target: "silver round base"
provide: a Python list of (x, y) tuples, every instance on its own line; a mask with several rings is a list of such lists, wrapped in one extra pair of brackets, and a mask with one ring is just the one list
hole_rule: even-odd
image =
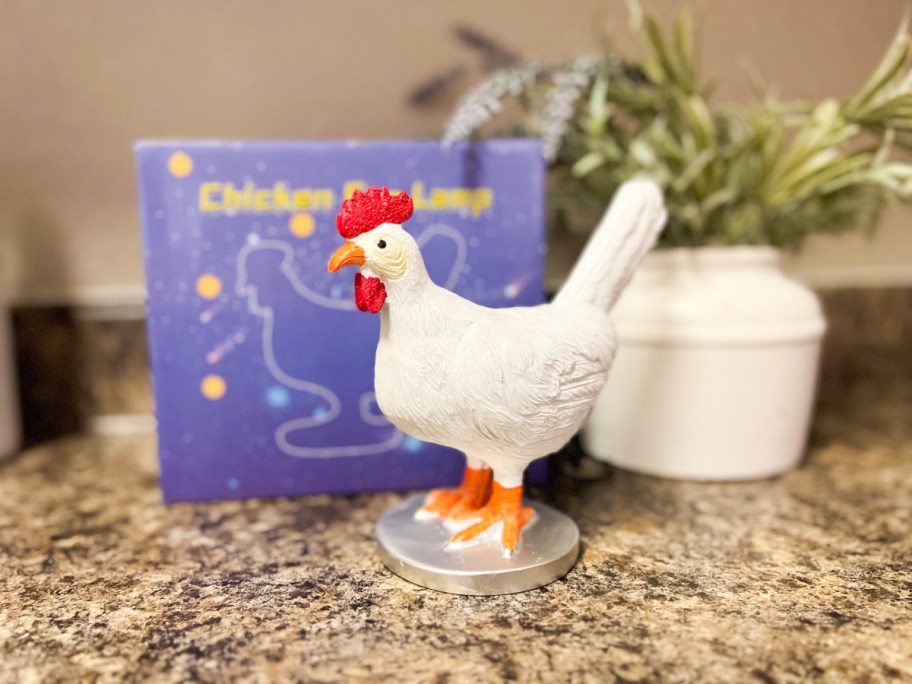
[(468, 546), (451, 547), (448, 542), (454, 533), (439, 520), (418, 521), (414, 514), (424, 504), (424, 494), (411, 497), (390, 509), (381, 517), (376, 529), (382, 561), (392, 572), (409, 581), (424, 587), (444, 592), (467, 595), (493, 595), (523, 592), (551, 583), (566, 574), (574, 564), (579, 554), (579, 530), (571, 518), (539, 502), (525, 500), (524, 505), (532, 507), (537, 515), (522, 531), (519, 546), (512, 556), (505, 557), (498, 538)]

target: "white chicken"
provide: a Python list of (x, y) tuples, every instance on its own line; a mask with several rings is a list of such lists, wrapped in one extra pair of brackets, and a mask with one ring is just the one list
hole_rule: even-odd
[(375, 369), (375, 386), (378, 405), (390, 421), (408, 435), (461, 450), (468, 460), (462, 484), (455, 490), (432, 490), (422, 511), (445, 518), (468, 521), (469, 525), (455, 534), (452, 542), (467, 542), (500, 523), (503, 552), (512, 554), (533, 511), (522, 506), (522, 476), (529, 463), (562, 447), (580, 429), (605, 382), (616, 349), (615, 334), (608, 313), (645, 253), (652, 247), (667, 218), (659, 188), (651, 182), (635, 181), (623, 184), (565, 284), (552, 303), (532, 307), (493, 309), (480, 306), (434, 284), (428, 276), (416, 241), (400, 226), (412, 213), (412, 200), (405, 194), (390, 195), (386, 189), (373, 188), (344, 202), (338, 218), (338, 230), (348, 240), (331, 257), (328, 267), (331, 272), (351, 264), (360, 267), (355, 279), (357, 307), (382, 315)]

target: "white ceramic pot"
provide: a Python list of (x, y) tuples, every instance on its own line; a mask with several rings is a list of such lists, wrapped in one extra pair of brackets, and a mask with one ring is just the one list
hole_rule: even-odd
[(619, 337), (618, 352), (606, 386), (583, 433), (583, 446), (591, 455), (623, 468), (664, 477), (703, 480), (745, 480), (774, 476), (798, 466), (804, 454), (815, 393), (821, 340), (826, 326), (817, 295), (781, 272), (778, 252), (766, 246), (662, 250), (649, 253), (612, 313)]

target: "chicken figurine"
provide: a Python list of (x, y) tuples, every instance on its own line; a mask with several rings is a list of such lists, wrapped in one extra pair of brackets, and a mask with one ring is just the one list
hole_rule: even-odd
[(533, 509), (523, 506), (523, 472), (531, 462), (563, 447), (581, 427), (606, 381), (617, 342), (609, 312), (643, 256), (654, 244), (667, 218), (660, 189), (649, 181), (630, 181), (620, 188), (565, 284), (552, 302), (538, 306), (492, 309), (474, 303), (438, 286), (429, 278), (417, 243), (401, 226), (414, 212), (410, 196), (374, 187), (343, 202), (336, 226), (346, 241), (332, 256), (327, 267), (332, 273), (346, 266), (356, 266), (355, 301), (361, 311), (379, 313), (381, 321), (375, 368), (376, 399), (381, 410), (394, 425), (416, 438), (454, 448), (466, 454), (465, 474), (459, 488), (430, 491), (420, 513), (461, 524), (450, 543), (456, 545), (498, 533), (504, 556), (514, 552)]

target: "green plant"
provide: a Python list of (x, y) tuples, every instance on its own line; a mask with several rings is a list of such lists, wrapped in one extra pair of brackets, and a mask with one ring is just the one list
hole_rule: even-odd
[(660, 246), (759, 244), (797, 248), (809, 234), (874, 228), (885, 202), (912, 197), (912, 165), (897, 160), (895, 150), (912, 147), (912, 39), (905, 21), (877, 68), (858, 93), (843, 101), (827, 99), (818, 103), (781, 102), (767, 92), (751, 105), (710, 106), (710, 88), (700, 80), (695, 55), (691, 14), (683, 12), (666, 32), (652, 16), (645, 16), (636, 29), (644, 44), (645, 56), (638, 64), (612, 53), (551, 66), (533, 64), (497, 73), (468, 94), (451, 119), (443, 140), (453, 141), (474, 135), (499, 113), (505, 101), (516, 100), (522, 113), (517, 132), (541, 136), (553, 176), (552, 206), (560, 218), (580, 210), (600, 211), (622, 181), (635, 176), (648, 176), (663, 186), (670, 217)]

